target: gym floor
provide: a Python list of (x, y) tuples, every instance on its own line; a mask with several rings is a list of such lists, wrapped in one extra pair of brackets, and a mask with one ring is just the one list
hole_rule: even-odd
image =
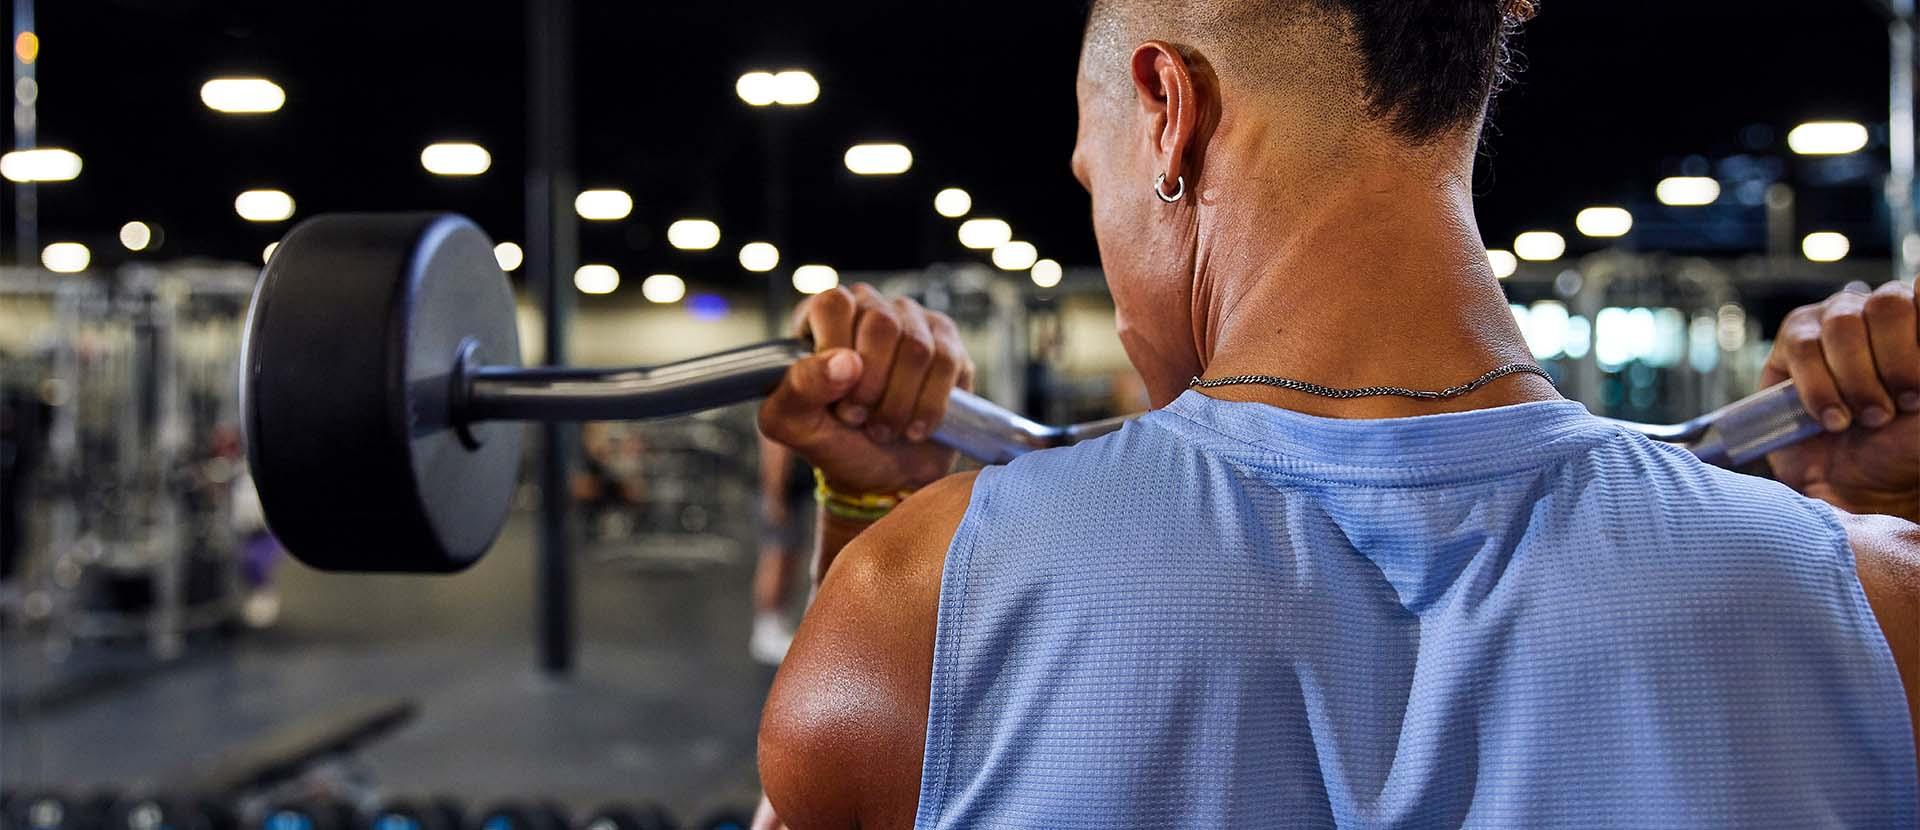
[(51, 783), (69, 791), (160, 782), (315, 713), (370, 699), (408, 696), (420, 705), (416, 720), (361, 750), (357, 758), (383, 790), (397, 795), (452, 795), (479, 809), (500, 798), (552, 799), (582, 813), (608, 802), (654, 800), (687, 817), (726, 806), (750, 806), (757, 797), (754, 749), (760, 703), (774, 673), (747, 658), (751, 549), (720, 556), (663, 558), (620, 543), (588, 544), (578, 554), (580, 649), (572, 678), (554, 682), (537, 670), (533, 642), (534, 516), (516, 514), (493, 552), (471, 571), (452, 577), (402, 577), (323, 574), (289, 561), (280, 568), (283, 616), (273, 629), (241, 636), (235, 646), (199, 644), (171, 667), (62, 696), (34, 695), (54, 674), (37, 650), (9, 638), (0, 682), (11, 702), (0, 722), (0, 777), (17, 790)]

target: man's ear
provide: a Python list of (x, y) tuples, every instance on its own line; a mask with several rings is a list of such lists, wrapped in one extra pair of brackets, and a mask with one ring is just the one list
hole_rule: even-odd
[(1156, 40), (1143, 43), (1132, 53), (1130, 67), (1137, 103), (1144, 116), (1145, 139), (1149, 142), (1170, 183), (1187, 174), (1185, 164), (1199, 125), (1199, 103), (1189, 62), (1173, 44)]

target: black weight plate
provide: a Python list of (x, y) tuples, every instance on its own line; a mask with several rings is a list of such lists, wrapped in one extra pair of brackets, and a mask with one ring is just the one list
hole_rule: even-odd
[(289, 551), (311, 567), (339, 571), (454, 572), (469, 566), (487, 550), (506, 518), (518, 472), (522, 431), (518, 425), (494, 423), (470, 426), (473, 447), (451, 426), (454, 371), (464, 344), (472, 341), (479, 364), (518, 365), (520, 358), (512, 293), (485, 234), (469, 220), (452, 214), (321, 215), (298, 225), (281, 241), (255, 290), (246, 330), (241, 400), (251, 467), (270, 529)]

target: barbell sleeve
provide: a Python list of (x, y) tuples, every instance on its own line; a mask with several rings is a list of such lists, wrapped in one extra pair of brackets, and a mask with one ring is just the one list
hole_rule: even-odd
[[(659, 366), (593, 369), (569, 368), (467, 367), (457, 379), (455, 419), (460, 423), (506, 420), (549, 421), (627, 420), (675, 416), (763, 397), (778, 385), (788, 368), (813, 352), (804, 339), (770, 341)], [(1804, 409), (1791, 382), (1785, 382), (1686, 422), (1667, 426), (1606, 419), (1659, 441), (1682, 445), (1709, 463), (1737, 467), (1821, 432), (1820, 424)], [(1136, 415), (1065, 426), (1043, 425), (969, 392), (953, 390), (945, 417), (931, 438), (982, 463), (1000, 464), (1035, 450), (1068, 445), (1113, 432)]]

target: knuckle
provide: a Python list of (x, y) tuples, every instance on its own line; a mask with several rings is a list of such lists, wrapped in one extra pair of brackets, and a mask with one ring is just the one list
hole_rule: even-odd
[(1781, 349), (1792, 360), (1811, 360), (1820, 358), (1822, 353), (1822, 347), (1817, 337), (1808, 336), (1803, 332), (1794, 332), (1790, 334), (1784, 332), (1781, 341)]
[(861, 332), (864, 336), (878, 340), (891, 340), (897, 338), (900, 332), (899, 323), (892, 317), (883, 313), (871, 312), (862, 316), (860, 327)]
[(1883, 288), (1868, 296), (1863, 305), (1863, 313), (1872, 319), (1900, 319), (1915, 312), (1912, 300), (1896, 292), (1887, 291)]
[(930, 359), (928, 367), (932, 374), (942, 377), (951, 377), (957, 374), (958, 367), (957, 362), (949, 352), (943, 350), (934, 352)]
[(1897, 298), (1910, 298), (1914, 296), (1914, 288), (1898, 280), (1890, 280), (1878, 286), (1871, 295), (1885, 295)]
[(854, 307), (853, 297), (843, 289), (836, 288), (816, 295), (808, 301), (808, 317), (816, 317), (822, 315), (844, 315)]
[(908, 363), (917, 366), (924, 366), (930, 359), (933, 353), (933, 349), (929, 339), (921, 336), (916, 335), (901, 338), (897, 347), (896, 361)]
[(1823, 305), (1821, 317), (1827, 320), (1832, 320), (1862, 314), (1866, 301), (1866, 295), (1849, 291), (1833, 296)]
[(958, 328), (955, 322), (946, 314), (939, 312), (927, 312), (927, 317), (931, 330), (943, 338), (957, 338)]

